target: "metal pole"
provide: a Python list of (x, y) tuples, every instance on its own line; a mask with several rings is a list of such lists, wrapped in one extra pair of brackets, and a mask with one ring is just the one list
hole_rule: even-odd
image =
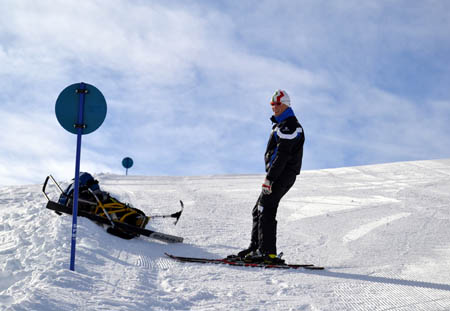
[(77, 128), (77, 140), (76, 161), (75, 170), (74, 193), (72, 215), (73, 215), (72, 222), (71, 254), (70, 265), (70, 270), (75, 271), (75, 254), (76, 246), (77, 224), (78, 205), (79, 191), (79, 179), (80, 167), (81, 147), (81, 143), (84, 125), (84, 106), (85, 102), (86, 86), (84, 83), (80, 83), (80, 88), (76, 90), (79, 94), (79, 98), (78, 115), (77, 124), (73, 125)]

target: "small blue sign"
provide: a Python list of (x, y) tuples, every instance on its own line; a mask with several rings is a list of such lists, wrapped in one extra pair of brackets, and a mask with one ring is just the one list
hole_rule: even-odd
[(126, 175), (128, 175), (128, 169), (132, 167), (133, 165), (133, 161), (130, 157), (126, 157), (122, 160), (122, 164), (125, 169), (126, 167)]
[(126, 157), (122, 160), (122, 164), (124, 168), (128, 169), (132, 167), (133, 165), (133, 161), (130, 157)]
[[(78, 134), (77, 127), (81, 126), (83, 135), (91, 133), (100, 127), (105, 119), (107, 111), (106, 101), (103, 95), (95, 86), (85, 83), (83, 83), (84, 87), (82, 90), (81, 83), (75, 83), (65, 88), (58, 96), (55, 107), (55, 111), (57, 119), (61, 126), (68, 131), (74, 134)], [(82, 91), (84, 95), (84, 108), (83, 123), (85, 124), (79, 125), (77, 124), (78, 120), (79, 98)]]

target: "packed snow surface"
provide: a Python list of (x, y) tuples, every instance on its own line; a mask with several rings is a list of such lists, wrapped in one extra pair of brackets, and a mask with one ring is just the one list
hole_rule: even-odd
[[(143, 237), (127, 241), (107, 234), (103, 228), (84, 218), (79, 218), (75, 272), (69, 271), (71, 227), (71, 215), (59, 216), (45, 208), (46, 200), (41, 192), (42, 185), (0, 187), (0, 310), (349, 310), (450, 310), (450, 159), (308, 171), (303, 172), (290, 192), (283, 198), (278, 211), (278, 249), (289, 263), (312, 263), (327, 267), (324, 271), (277, 270), (191, 263), (179, 263), (164, 256), (164, 252), (185, 256), (220, 258), (245, 248), (249, 242), (251, 223), (251, 211), (259, 194), (264, 175), (185, 177), (159, 177), (121, 176), (104, 174), (96, 175), (101, 187), (124, 202), (129, 202), (150, 215), (177, 212), (180, 198), (185, 204), (185, 210), (177, 226), (169, 219), (152, 219), (147, 228), (185, 237), (184, 244), (168, 244)], [(66, 187), (72, 176), (55, 176)], [(55, 187), (49, 189), (54, 199), (58, 198)]]

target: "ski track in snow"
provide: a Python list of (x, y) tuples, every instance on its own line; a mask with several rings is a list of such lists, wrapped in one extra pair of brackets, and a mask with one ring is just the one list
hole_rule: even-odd
[[(248, 246), (251, 226), (251, 210), (259, 194), (262, 175), (183, 177), (159, 177), (96, 175), (103, 189), (150, 214), (166, 214), (178, 211), (180, 198), (185, 202), (185, 211), (176, 227), (167, 219), (153, 219), (148, 226), (156, 230), (185, 237), (184, 244), (167, 244), (143, 237), (127, 241), (107, 234), (103, 228), (83, 218), (79, 218), (75, 273), (69, 270), (71, 216), (58, 216), (44, 207), (46, 201), (41, 192), (41, 185), (0, 187), (0, 310), (315, 310), (450, 310), (450, 160), (433, 160), (302, 172), (294, 187), (281, 202), (278, 214), (278, 247), (288, 262), (310, 262), (327, 267), (326, 271), (280, 271), (206, 264), (180, 263), (165, 257), (164, 252), (187, 256), (219, 258)], [(55, 198), (57, 189), (49, 188)]]
[(343, 237), (343, 241), (344, 243), (348, 243), (356, 240), (367, 234), (371, 231), (375, 229), (384, 225), (387, 225), (396, 220), (405, 217), (409, 216), (411, 213), (401, 213), (389, 216), (388, 216), (373, 222), (363, 225), (356, 229), (352, 230)]

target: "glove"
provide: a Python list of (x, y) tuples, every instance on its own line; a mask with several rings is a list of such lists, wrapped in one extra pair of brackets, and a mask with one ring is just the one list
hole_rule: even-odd
[(271, 181), (267, 179), (265, 179), (264, 183), (262, 185), (262, 193), (265, 195), (270, 195), (272, 192), (272, 181)]

